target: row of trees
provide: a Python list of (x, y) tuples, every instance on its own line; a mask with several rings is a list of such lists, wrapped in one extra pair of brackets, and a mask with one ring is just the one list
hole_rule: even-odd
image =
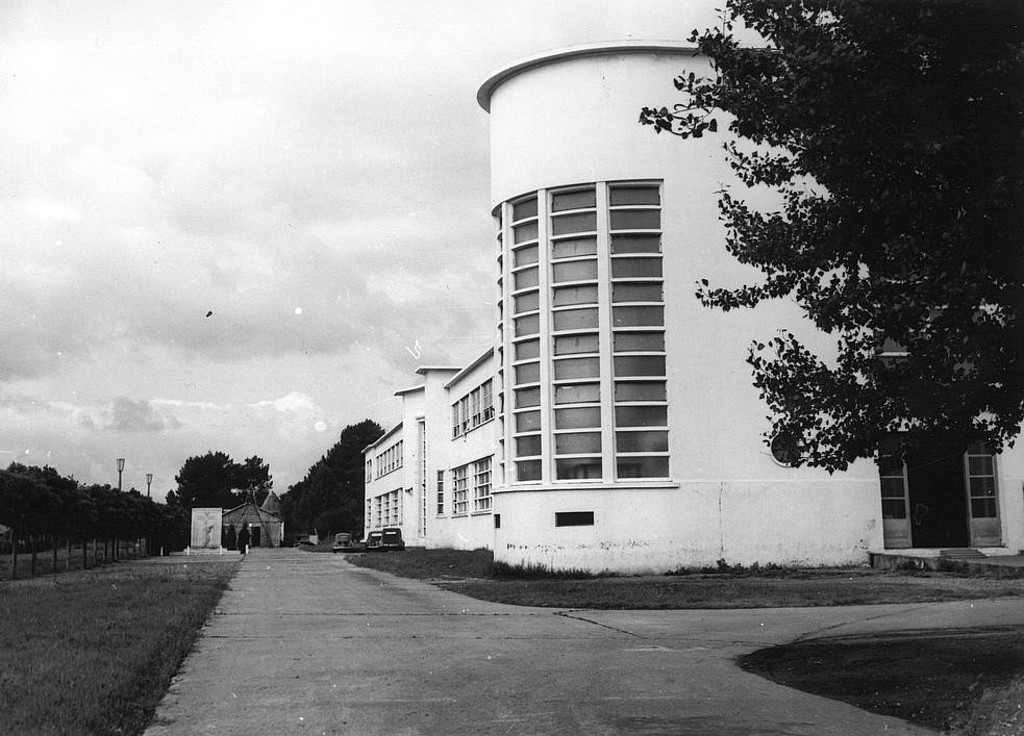
[(98, 560), (98, 544), (103, 543), (104, 559), (120, 559), (123, 543), (141, 544), (144, 550), (180, 548), (187, 544), (189, 522), (185, 510), (178, 506), (158, 504), (134, 490), (122, 492), (107, 485), (80, 485), (73, 477), (63, 477), (54, 468), (29, 466), (14, 463), (0, 473), (0, 523), (11, 528), (12, 576), (16, 575), (18, 550), (27, 548), (32, 555), (32, 571), (34, 575), (37, 550), (42, 547), (52, 551), (54, 572), (57, 568), (57, 548), (65, 547), (70, 560), (72, 544), (81, 544), (83, 567), (88, 567), (88, 544), (92, 541), (94, 561)]

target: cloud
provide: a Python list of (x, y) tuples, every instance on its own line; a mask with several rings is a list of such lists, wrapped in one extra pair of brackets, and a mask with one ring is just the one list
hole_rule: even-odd
[(176, 418), (145, 400), (134, 400), (124, 397), (116, 397), (110, 407), (110, 415), (104, 429), (120, 432), (158, 432), (165, 429), (177, 429), (183, 425)]

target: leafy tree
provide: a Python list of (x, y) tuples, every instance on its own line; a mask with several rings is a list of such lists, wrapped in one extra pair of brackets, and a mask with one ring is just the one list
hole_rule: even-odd
[(365, 480), (362, 450), (383, 435), (384, 429), (374, 421), (368, 419), (344, 428), (337, 443), (309, 469), (304, 479), (291, 487), (282, 497), (282, 507), (286, 520), (286, 527), (298, 531), (315, 529), (323, 535), (338, 531), (360, 532), (363, 524), (363, 509), (365, 501)]
[(233, 491), (242, 480), (242, 473), (239, 465), (223, 452), (208, 451), (205, 455), (188, 457), (175, 479), (178, 485), (175, 501), (189, 511), (193, 508), (214, 507), (228, 508), (237, 505), (239, 498)]
[(273, 488), (273, 483), (269, 468), (269, 464), (264, 462), (260, 457), (254, 455), (243, 462), (239, 467), (239, 478), (237, 482), (237, 488), (241, 489), (246, 495), (250, 492), (254, 494), (257, 505), (261, 505)]
[[(748, 356), (757, 389), (770, 409), (773, 429), (798, 444), (801, 463), (841, 471), (857, 458), (874, 456), (885, 435), (902, 430), (910, 447), (985, 440), (997, 451), (1014, 440), (1024, 419), (1024, 107), (1024, 4), (989, 0), (946, 2), (939, 0), (805, 0), (799, 3), (727, 0), (721, 28), (694, 33), (691, 39), (711, 59), (712, 77), (681, 76), (674, 81), (685, 100), (672, 108), (643, 108), (641, 122), (686, 139), (715, 133), (722, 111), (730, 133), (723, 147), (741, 184), (768, 188), (780, 195), (778, 211), (758, 210), (728, 188), (719, 195), (729, 253), (764, 273), (761, 282), (733, 288), (701, 282), (697, 293), (706, 306), (729, 310), (785, 297), (796, 302), (813, 324), (835, 339), (835, 356), (817, 356), (789, 332), (756, 340)], [(736, 39), (742, 25), (766, 39), (768, 48), (745, 47)]]

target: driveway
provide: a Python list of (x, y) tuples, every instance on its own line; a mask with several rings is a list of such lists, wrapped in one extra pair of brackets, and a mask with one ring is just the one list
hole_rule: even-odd
[(158, 709), (147, 736), (300, 734), (370, 736), (568, 734), (699, 736), (933, 734), (895, 719), (875, 716), (847, 705), (783, 687), (738, 669), (732, 662), (738, 655), (803, 636), (1022, 623), (1019, 600), (836, 608), (702, 611), (575, 611), (516, 607), (478, 601), (416, 581), (354, 567), (339, 556), (286, 550), (255, 550), (245, 561)]

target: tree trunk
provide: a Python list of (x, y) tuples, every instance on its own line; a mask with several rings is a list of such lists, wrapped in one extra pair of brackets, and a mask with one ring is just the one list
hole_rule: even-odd
[(87, 566), (87, 560), (88, 540), (82, 538), (82, 563), (83, 561), (82, 569), (84, 570), (88, 569)]
[(66, 544), (66, 556), (67, 570), (70, 571), (72, 563), (72, 541), (69, 537), (65, 540)]
[(17, 537), (15, 532), (12, 528), (11, 538), (12, 542), (12, 556), (11, 575), (12, 579), (17, 579)]
[(33, 533), (29, 538), (31, 555), (30, 576), (33, 577), (36, 575), (37, 551), (36, 544), (36, 537)]
[(55, 536), (51, 536), (52, 556), (52, 574), (57, 574), (58, 570), (58, 557), (57, 540)]

